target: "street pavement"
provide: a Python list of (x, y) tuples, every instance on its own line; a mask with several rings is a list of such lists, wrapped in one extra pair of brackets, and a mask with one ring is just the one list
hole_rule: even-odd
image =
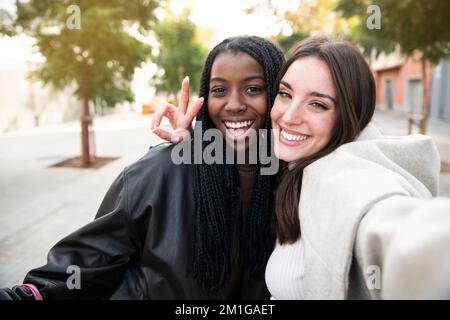
[(79, 124), (76, 122), (13, 134), (0, 134), (0, 283), (0, 287), (11, 286), (21, 282), (28, 270), (45, 264), (48, 250), (60, 239), (92, 220), (102, 199), (111, 183), (124, 167), (134, 162), (143, 156), (151, 145), (158, 144), (161, 140), (151, 133), (149, 129), (151, 117), (133, 113), (125, 113), (96, 118), (94, 122), (95, 128), (96, 154), (99, 156), (120, 158), (98, 169), (51, 168), (50, 166), (62, 160), (79, 155), (80, 149)]
[[(80, 146), (79, 124), (74, 122), (14, 133), (0, 134), (0, 287), (9, 287), (21, 283), (28, 270), (45, 264), (48, 251), (57, 241), (92, 220), (102, 199), (111, 183), (124, 167), (136, 161), (146, 153), (150, 146), (158, 144), (161, 140), (150, 132), (149, 127), (151, 116), (132, 113), (122, 113), (96, 118), (94, 122), (96, 135), (96, 154), (99, 156), (120, 158), (99, 169), (77, 169), (48, 167), (62, 160), (79, 155)], [(430, 121), (429, 134), (435, 139), (443, 160), (450, 163), (450, 122)], [(374, 118), (375, 124), (386, 134), (406, 134), (406, 121), (403, 115), (379, 111)], [(440, 196), (450, 197), (450, 173), (441, 175)]]

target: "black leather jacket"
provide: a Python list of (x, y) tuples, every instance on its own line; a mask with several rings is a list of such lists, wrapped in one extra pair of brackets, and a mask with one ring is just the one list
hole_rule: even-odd
[[(71, 234), (56, 244), (49, 252), (47, 264), (28, 273), (23, 282), (35, 285), (45, 299), (220, 299), (226, 298), (223, 292), (212, 295), (202, 290), (187, 273), (189, 260), (188, 225), (189, 212), (194, 211), (193, 176), (192, 165), (174, 165), (170, 157), (172, 145), (164, 144), (153, 148), (141, 159), (123, 170), (113, 183), (101, 204), (95, 220)], [(265, 285), (263, 274), (251, 276), (245, 272), (237, 290), (239, 299), (269, 299), (269, 294)], [(68, 289), (66, 281), (73, 273), (67, 272), (70, 265), (80, 266), (81, 289)]]

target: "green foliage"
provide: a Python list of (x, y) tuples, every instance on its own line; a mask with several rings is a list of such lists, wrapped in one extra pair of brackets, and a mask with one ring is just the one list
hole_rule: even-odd
[[(142, 34), (149, 33), (156, 19), (153, 13), (161, 1), (153, 0), (138, 0), (134, 1), (120, 0), (63, 0), (59, 1), (47, 0), (30, 0), (17, 3), (17, 16), (14, 26), (17, 32), (24, 32), (37, 40), (36, 44), (45, 61), (33, 75), (46, 84), (50, 84), (57, 88), (63, 88), (69, 85), (76, 85), (76, 93), (80, 98), (86, 96), (92, 101), (110, 106), (120, 102), (132, 100), (131, 92), (129, 88), (135, 69), (149, 57), (151, 48), (131, 35), (128, 28), (133, 27)], [(80, 8), (80, 29), (74, 28), (69, 23), (74, 20), (75, 12), (67, 9), (73, 4)]]
[(0, 9), (0, 35), (13, 36), (15, 35), (14, 24), (14, 18), (12, 14), (6, 10), (4, 9)]
[(207, 50), (196, 37), (196, 25), (189, 20), (189, 14), (186, 10), (180, 17), (176, 17), (170, 16), (157, 24), (154, 30), (160, 46), (158, 55), (155, 55), (152, 60), (164, 73), (155, 76), (153, 80), (157, 92), (164, 92), (176, 95), (181, 85), (182, 80), (186, 76), (190, 76), (190, 83), (192, 91), (198, 91), (201, 73), (204, 60), (207, 53)]
[(350, 21), (335, 14), (334, 10), (338, 0), (311, 0), (289, 1), (261, 0), (253, 0), (251, 4), (244, 9), (245, 13), (250, 15), (259, 13), (263, 16), (268, 16), (275, 20), (280, 28), (280, 34), (282, 29), (288, 27), (294, 32), (298, 32), (304, 34), (319, 34), (330, 35), (336, 37), (340, 37), (342, 33), (348, 29)]
[(306, 33), (302, 32), (294, 32), (294, 33), (288, 36), (284, 36), (282, 35), (277, 37), (275, 40), (280, 47), (284, 53), (286, 55), (293, 46), (300, 41), (310, 36)]
[[(361, 45), (367, 53), (373, 48), (377, 49), (378, 53), (383, 52), (389, 53), (395, 49), (395, 45), (398, 44), (402, 52), (407, 55), (411, 55), (416, 50), (423, 52), (429, 61), (436, 63), (442, 58), (450, 55), (450, 21), (449, 17), (450, 7), (450, 2), (441, 0), (347, 0), (340, 0), (337, 9), (345, 17), (358, 16), (361, 23), (352, 30), (351, 39)], [(377, 5), (381, 11), (381, 29), (376, 29), (370, 30), (366, 25), (366, 20), (369, 16), (367, 9), (369, 5)]]

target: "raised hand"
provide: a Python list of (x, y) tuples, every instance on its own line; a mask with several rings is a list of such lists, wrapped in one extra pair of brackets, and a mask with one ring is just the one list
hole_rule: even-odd
[[(203, 105), (204, 99), (202, 96), (194, 102), (192, 106), (188, 109), (189, 103), (189, 77), (186, 76), (182, 81), (180, 102), (178, 108), (167, 102), (163, 107), (158, 109), (154, 114), (152, 119), (151, 126), (152, 131), (162, 139), (175, 143), (180, 141), (189, 136), (189, 129), (193, 120)], [(159, 127), (160, 124), (163, 117), (168, 117), (171, 126), (174, 131), (172, 132), (167, 131)]]

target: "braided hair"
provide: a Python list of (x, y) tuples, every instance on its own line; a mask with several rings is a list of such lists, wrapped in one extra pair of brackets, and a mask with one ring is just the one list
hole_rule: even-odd
[[(231, 268), (231, 249), (234, 235), (238, 235), (240, 243), (239, 247), (240, 267), (248, 270), (253, 273), (262, 273), (275, 244), (275, 237), (272, 227), (272, 176), (258, 174), (254, 186), (251, 197), (251, 203), (245, 225), (241, 227), (238, 219), (240, 212), (239, 178), (237, 166), (233, 164), (202, 164), (194, 165), (195, 178), (194, 189), (196, 209), (191, 224), (192, 264), (194, 277), (203, 288), (213, 292), (223, 288), (229, 279)], [(205, 99), (196, 121), (202, 123), (202, 135), (207, 130), (215, 127), (208, 113), (208, 101), (209, 85), (212, 66), (217, 56), (222, 53), (229, 52), (236, 54), (240, 52), (248, 54), (258, 62), (264, 70), (267, 96), (267, 110), (264, 120), (264, 129), (271, 129), (270, 112), (277, 90), (274, 86), (278, 73), (284, 61), (284, 56), (280, 49), (271, 42), (262, 38), (254, 36), (244, 36), (225, 39), (210, 52), (205, 62), (200, 85), (199, 95)], [(210, 142), (202, 141), (202, 151)], [(268, 144), (271, 149), (270, 134), (267, 134)], [(258, 163), (258, 170), (262, 166)]]

